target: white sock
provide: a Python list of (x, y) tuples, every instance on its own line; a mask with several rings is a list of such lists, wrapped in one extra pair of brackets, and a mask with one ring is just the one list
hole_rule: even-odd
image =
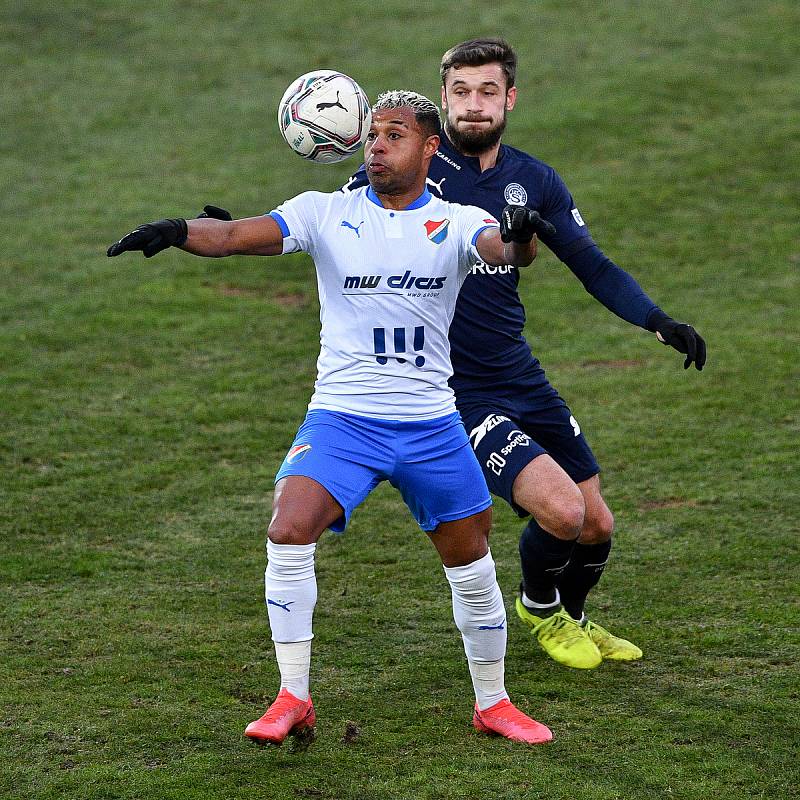
[(558, 588), (555, 588), (555, 599), (552, 603), (540, 604), (528, 598), (523, 589), (521, 596), (521, 601), (526, 608), (537, 611), (543, 611), (556, 608), (561, 604), (560, 595)]
[(317, 544), (299, 545), (277, 544), (267, 541), (268, 562), (265, 574), (265, 597), (272, 636), (276, 649), (276, 656), (281, 674), (281, 688), (285, 688), (300, 699), (307, 699), (308, 693), (313, 611), (318, 597), (314, 567), (314, 555)]
[(504, 658), (507, 638), (506, 619), (502, 596), (496, 578), (494, 562), (490, 553), (468, 565), (457, 567), (443, 567), (451, 588), (454, 620), (461, 633), (479, 709), (483, 710), (508, 697), (504, 687)]

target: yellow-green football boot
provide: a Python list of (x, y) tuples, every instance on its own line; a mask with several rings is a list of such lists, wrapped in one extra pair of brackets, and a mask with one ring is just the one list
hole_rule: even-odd
[(600, 651), (587, 631), (562, 608), (548, 617), (538, 617), (522, 603), (521, 598), (517, 597), (515, 605), (518, 617), (532, 628), (531, 633), (535, 636), (546, 653), (557, 662), (570, 667), (581, 669), (591, 669), (601, 665), (602, 659)]
[(640, 659), (643, 654), (640, 648), (628, 640), (615, 636), (601, 626), (588, 620), (583, 628), (595, 644), (604, 660), (629, 661)]

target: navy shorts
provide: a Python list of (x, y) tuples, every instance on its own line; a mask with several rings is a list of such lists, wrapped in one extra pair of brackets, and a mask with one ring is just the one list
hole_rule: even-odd
[(344, 516), (329, 527), (336, 532), (344, 531), (353, 511), (381, 481), (387, 480), (398, 490), (423, 531), (433, 531), (440, 523), (458, 520), (478, 513), (491, 506), (491, 499), (458, 413), (423, 421), (399, 421), (375, 419), (332, 411), (315, 409), (309, 411), (276, 476), (275, 482), (292, 474), (312, 478), (323, 486), (344, 509)]
[(512, 500), (513, 483), (521, 471), (539, 455), (548, 454), (561, 466), (574, 482), (579, 483), (599, 473), (600, 468), (577, 422), (569, 409), (556, 394), (556, 401), (543, 409), (535, 397), (528, 398), (523, 392), (511, 398), (481, 396), (457, 397), (458, 408), (491, 493), (506, 500), (521, 518), (529, 515)]

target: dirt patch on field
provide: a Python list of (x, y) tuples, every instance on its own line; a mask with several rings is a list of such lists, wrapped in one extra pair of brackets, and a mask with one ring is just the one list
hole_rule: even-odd
[(272, 296), (272, 298), (276, 303), (285, 307), (297, 308), (306, 306), (308, 303), (308, 297), (304, 293), (298, 292), (293, 293), (278, 293)]
[(671, 509), (669, 508), (691, 508), (700, 506), (699, 500), (691, 499), (669, 498), (646, 501), (639, 505), (639, 510)]

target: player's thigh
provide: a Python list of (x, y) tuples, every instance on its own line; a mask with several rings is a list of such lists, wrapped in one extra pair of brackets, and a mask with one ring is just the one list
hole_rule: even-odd
[(557, 537), (572, 540), (580, 535), (584, 523), (585, 505), (580, 489), (575, 483), (550, 455), (544, 453), (526, 465), (518, 474), (513, 485), (514, 504), (531, 514), (540, 526)]
[(506, 414), (486, 405), (460, 410), (472, 446), (488, 487), (491, 493), (506, 500), (521, 517), (531, 513), (514, 500), (514, 486), (519, 474), (548, 451), (523, 430), (519, 422)]
[(478, 514), (491, 506), (491, 500), (479, 466), (472, 451), (465, 431), (458, 415), (454, 414), (444, 418), (404, 426), (398, 448), (400, 456), (390, 478), (391, 483), (400, 491), (407, 505), (422, 529), (427, 532), (435, 530), (443, 523), (453, 522)]
[[(337, 532), (344, 530), (353, 511), (385, 476), (386, 465), (391, 461), (391, 450), (381, 445), (387, 437), (376, 436), (370, 420), (323, 410), (313, 410), (308, 413), (276, 475), (276, 487), (283, 479), (301, 477), (311, 480), (323, 488), (341, 508), (341, 514), (326, 526)], [(288, 518), (281, 516), (281, 522)]]
[(308, 544), (316, 542), (327, 527), (332, 525), (343, 516), (343, 508), (325, 487), (312, 478), (298, 475), (290, 475), (279, 480), (276, 484), (273, 505), (273, 512), (269, 527), (268, 536), (271, 541), (278, 544)]

